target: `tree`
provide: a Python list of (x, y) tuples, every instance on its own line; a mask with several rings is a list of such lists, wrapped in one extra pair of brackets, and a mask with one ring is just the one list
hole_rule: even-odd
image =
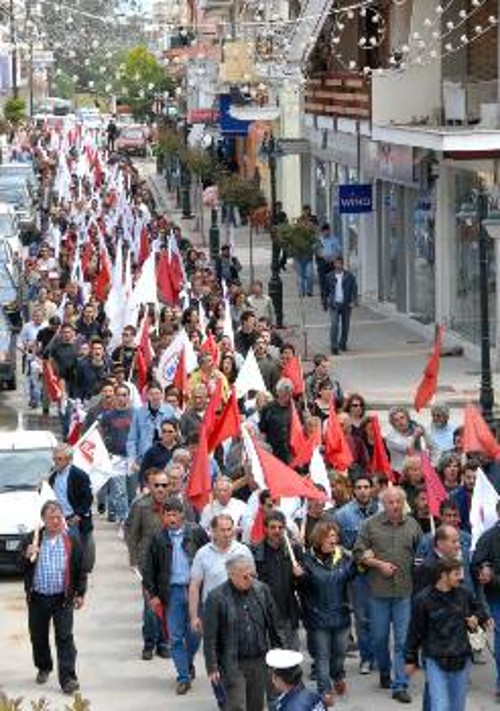
[(65, 71), (61, 71), (56, 74), (53, 84), (54, 88), (55, 96), (65, 99), (72, 99), (75, 95), (75, 84), (70, 76), (65, 72)]
[(167, 76), (164, 69), (149, 50), (145, 46), (139, 45), (128, 52), (119, 68), (119, 80), (122, 91), (122, 97), (130, 106), (135, 119), (144, 119), (152, 110), (152, 104), (157, 93), (170, 92), (174, 90), (175, 84), (173, 80)]
[(24, 99), (12, 97), (4, 104), (4, 116), (7, 121), (14, 126), (18, 126), (26, 117), (26, 104)]

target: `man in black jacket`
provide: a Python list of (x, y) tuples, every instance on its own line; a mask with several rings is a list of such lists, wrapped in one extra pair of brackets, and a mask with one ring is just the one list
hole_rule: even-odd
[[(496, 668), (496, 699), (500, 702), (500, 519), (496, 524), (487, 530), (480, 536), (473, 554), (471, 564), (473, 579), (483, 587), (486, 600), (494, 622), (494, 644)], [(500, 500), (496, 508), (497, 514), (500, 518)]]
[(345, 269), (344, 262), (342, 257), (338, 257), (334, 260), (333, 267), (333, 271), (329, 272), (327, 279), (328, 299), (328, 305), (330, 310), (331, 324), (330, 334), (331, 350), (331, 354), (337, 354), (339, 350), (344, 351), (347, 349), (347, 343), (349, 334), (351, 311), (357, 299), (358, 289), (356, 279), (353, 274)]
[(83, 563), (83, 553), (78, 535), (65, 529), (65, 520), (61, 504), (56, 501), (47, 501), (42, 508), (41, 515), (44, 526), (30, 535), (24, 543), (22, 550), (22, 564), (28, 605), (30, 637), (32, 646), (34, 663), (38, 670), (36, 680), (38, 684), (45, 684), (53, 668), (53, 664), (49, 641), (49, 631), (51, 619), (54, 625), (58, 664), (59, 682), (64, 693), (73, 694), (79, 687), (75, 669), (76, 651), (73, 639), (73, 610), (82, 607), (86, 590), (87, 577)]
[(86, 472), (72, 464), (72, 449), (68, 445), (62, 444), (55, 447), (53, 454), (54, 468), (49, 478), (49, 484), (53, 489), (64, 514), (68, 528), (79, 534), (84, 553), (84, 565), (87, 573), (92, 571), (95, 561), (95, 545), (92, 533), (93, 527), (91, 508), (92, 504), (92, 492), (90, 478)]
[(244, 710), (249, 711), (262, 711), (267, 679), (265, 656), (270, 647), (283, 647), (282, 639), (279, 632), (276, 608), (269, 587), (255, 579), (254, 563), (245, 556), (239, 555), (228, 560), (226, 565), (229, 580), (210, 592), (205, 603), (204, 618), (204, 651), (207, 673), (210, 681), (216, 688), (222, 686), (226, 701), (224, 707), (226, 711)]
[(296, 561), (292, 561), (284, 539), (286, 532), (286, 518), (280, 510), (274, 510), (267, 514), (264, 524), (264, 540), (252, 548), (254, 559), (259, 580), (268, 585), (275, 603), (279, 620), (278, 625), (287, 649), (298, 650), (299, 646), (298, 630), (299, 622), (299, 608), (296, 593), (297, 580), (305, 574), (298, 562), (302, 556), (302, 552), (299, 546), (293, 546)]
[(193, 660), (199, 645), (199, 636), (191, 628), (189, 619), (188, 598), (188, 589), (191, 565), (196, 552), (208, 542), (208, 536), (198, 524), (184, 522), (184, 505), (179, 499), (172, 497), (164, 501), (163, 508), (163, 531), (153, 537), (147, 551), (142, 572), (144, 589), (151, 609), (158, 614), (164, 609), (169, 633), (171, 653), (177, 672), (177, 694), (183, 695), (188, 692), (195, 674)]
[(430, 709), (434, 711), (449, 709), (456, 711), (465, 711), (470, 665), (472, 654), (467, 632), (478, 630), (479, 625), (484, 626), (488, 620), (486, 615), (471, 593), (461, 585), (462, 577), (462, 570), (460, 561), (443, 558), (436, 565), (436, 582), (422, 591), (413, 600), (412, 609), (405, 650), (406, 673), (410, 675), (416, 672), (420, 649), (422, 654), (429, 693)]
[(264, 406), (261, 412), (259, 423), (259, 429), (266, 436), (266, 440), (271, 447), (274, 455), (285, 463), (289, 463), (292, 458), (292, 453), (290, 443), (290, 437), (292, 410), (293, 384), (288, 378), (281, 378), (276, 385), (276, 399)]

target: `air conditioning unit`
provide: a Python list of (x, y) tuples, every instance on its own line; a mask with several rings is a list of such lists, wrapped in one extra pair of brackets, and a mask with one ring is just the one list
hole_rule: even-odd
[(480, 103), (480, 128), (486, 128), (497, 129), (500, 125), (500, 108), (499, 104), (495, 103)]

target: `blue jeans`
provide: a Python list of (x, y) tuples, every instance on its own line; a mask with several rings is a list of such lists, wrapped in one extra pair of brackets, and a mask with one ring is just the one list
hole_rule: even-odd
[(497, 690), (500, 690), (500, 602), (492, 602), (488, 601), (491, 616), (494, 621), (494, 649), (496, 668), (496, 686)]
[(313, 263), (312, 259), (304, 258), (306, 259), (300, 259), (296, 258), (294, 261), (295, 267), (297, 274), (297, 279), (299, 295), (303, 297), (304, 296), (313, 294)]
[(165, 637), (162, 627), (162, 623), (158, 617), (150, 608), (147, 602), (144, 600), (142, 633), (144, 648), (153, 650), (159, 647), (167, 647), (168, 641)]
[(170, 585), (170, 596), (167, 614), (171, 654), (177, 673), (177, 681), (190, 683), (190, 668), (200, 643), (200, 637), (191, 630), (188, 606), (188, 588), (184, 585)]
[(470, 662), (467, 662), (463, 670), (450, 672), (442, 670), (435, 660), (431, 658), (425, 658), (425, 673), (429, 691), (430, 707), (430, 711), (465, 711), (467, 690), (469, 679)]
[(316, 674), (318, 692), (322, 694), (331, 690), (331, 679), (334, 682), (342, 681), (345, 676), (344, 664), (348, 643), (350, 627), (343, 627), (341, 628), (330, 628), (314, 629), (309, 631), (308, 636), (310, 635), (313, 646), (314, 656), (314, 662)]
[(374, 659), (373, 646), (370, 621), (370, 605), (371, 595), (368, 582), (366, 576), (361, 575), (354, 578), (351, 585), (353, 608), (357, 640), (361, 663), (368, 663), (373, 664)]
[(410, 598), (390, 598), (372, 597), (370, 605), (370, 618), (374, 651), (375, 658), (380, 674), (391, 674), (391, 658), (389, 648), (390, 631), (392, 625), (394, 641), (394, 662), (392, 687), (394, 691), (408, 688), (408, 678), (404, 670), (404, 648), (410, 616)]
[(346, 349), (349, 334), (351, 311), (350, 307), (342, 305), (336, 305), (334, 306), (330, 306), (330, 317), (331, 321), (330, 332), (330, 342), (331, 350), (335, 351), (339, 349), (344, 350)]
[(126, 476), (115, 476), (110, 478), (108, 492), (108, 510), (114, 512), (115, 517), (118, 522), (122, 522), (126, 519), (128, 511), (128, 499), (126, 481)]

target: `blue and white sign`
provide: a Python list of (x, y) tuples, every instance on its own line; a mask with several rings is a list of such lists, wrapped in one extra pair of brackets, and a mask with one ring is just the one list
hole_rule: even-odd
[(372, 184), (349, 184), (347, 185), (339, 185), (339, 210), (340, 214), (358, 214), (371, 212), (373, 208), (372, 191)]

